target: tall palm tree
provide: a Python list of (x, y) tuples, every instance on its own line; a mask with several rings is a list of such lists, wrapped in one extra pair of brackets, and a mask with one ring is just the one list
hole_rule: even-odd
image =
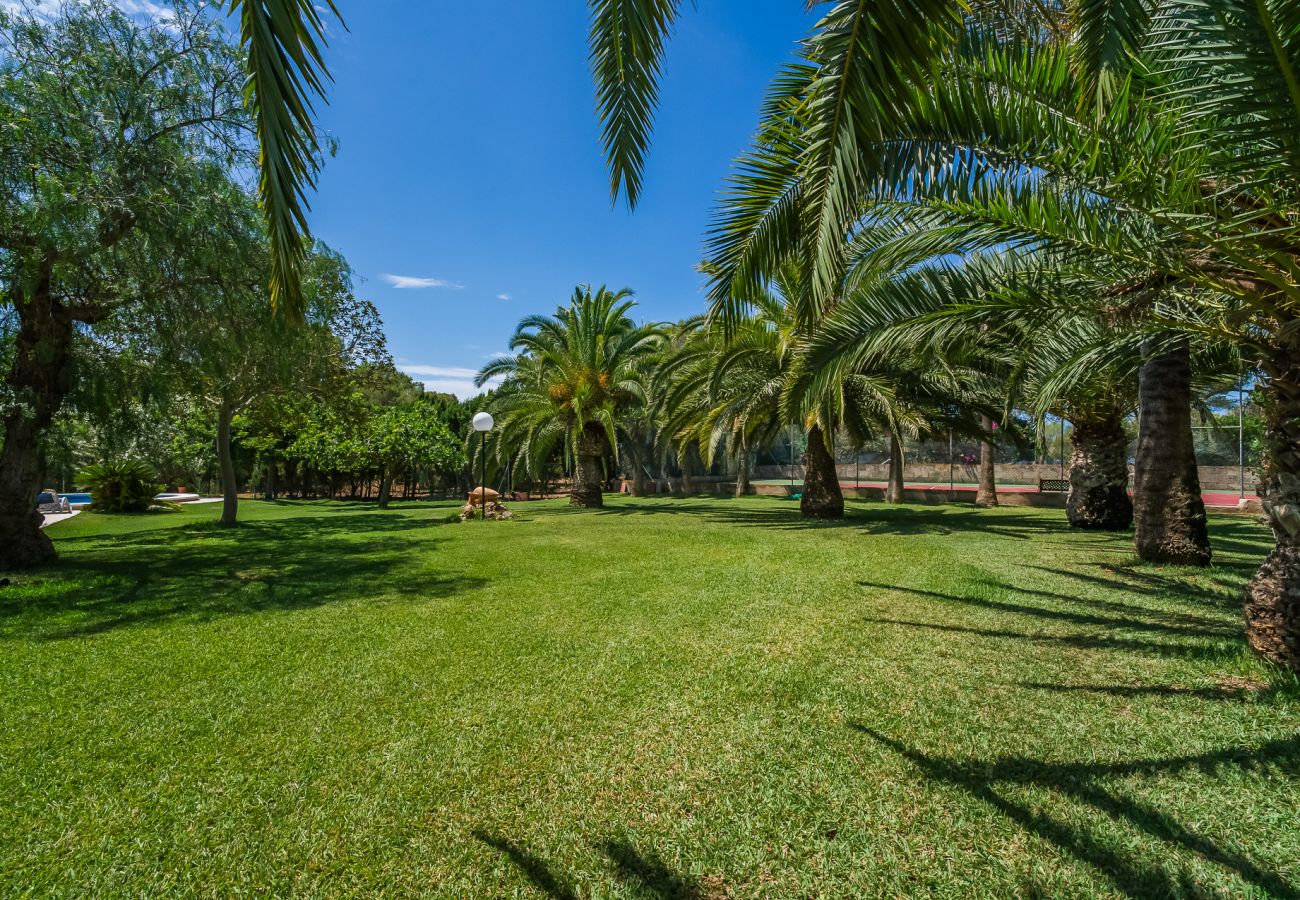
[[(720, 398), (723, 385), (730, 384), (730, 401), (726, 407), (734, 427), (756, 429), (770, 439), (782, 423), (797, 424), (806, 432), (807, 444), (804, 460), (804, 482), (800, 497), (801, 514), (807, 518), (831, 519), (843, 517), (844, 501), (831, 444), (838, 424), (843, 421), (838, 401), (841, 385), (829, 385), (820, 392), (805, 394), (798, 403), (787, 403), (788, 390), (798, 352), (815, 325), (819, 313), (801, 294), (804, 285), (801, 265), (791, 258), (777, 269), (771, 283), (749, 294), (744, 318), (728, 320), (723, 327), (727, 339), (712, 380), (711, 394)], [(750, 445), (747, 438), (742, 439), (746, 452)]]
[(534, 315), (522, 319), (510, 345), (517, 355), (492, 361), (479, 372), (476, 382), (480, 387), (491, 378), (504, 376), (504, 382), (492, 401), (499, 420), (495, 445), (498, 454), (508, 454), (532, 476), (537, 476), (558, 445), (575, 464), (570, 504), (583, 507), (602, 507), (603, 458), (618, 452), (620, 423), (630, 411), (646, 403), (638, 365), (657, 352), (664, 336), (659, 326), (636, 324), (629, 314), (636, 304), (629, 289), (615, 291), (583, 285), (576, 288), (568, 306), (558, 308), (554, 316)]

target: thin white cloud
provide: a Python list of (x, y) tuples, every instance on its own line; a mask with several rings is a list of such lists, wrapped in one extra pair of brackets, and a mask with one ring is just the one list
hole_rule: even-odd
[(464, 286), (459, 283), (447, 281), (443, 279), (389, 274), (382, 274), (382, 278), (395, 288), (400, 289), (431, 289), (435, 288), (460, 289)]
[(434, 377), (466, 379), (473, 379), (477, 374), (477, 370), (463, 367), (452, 367), (421, 365), (401, 365), (399, 370), (416, 377)]
[(502, 293), (497, 295), (497, 299), (504, 301), (509, 301), (513, 299), (511, 295), (507, 293)]
[[(174, 10), (153, 0), (111, 0), (112, 4), (129, 16), (162, 24), (173, 22), (175, 18)], [(42, 19), (54, 19), (59, 15), (64, 4), (64, 0), (0, 0), (0, 9), (11, 13), (20, 14), (27, 11)]]
[(153, 19), (157, 21), (165, 21), (173, 18), (173, 12), (164, 6), (151, 0), (115, 0), (115, 4), (129, 15), (136, 15)]
[(426, 391), (430, 392), (452, 394), (461, 400), (467, 400), (485, 393), (489, 390), (499, 386), (499, 382), (494, 380), (478, 388), (471, 380), (443, 379), (429, 379), (422, 382)]
[(465, 367), (424, 365), (398, 365), (400, 370), (422, 382), (426, 391), (452, 394), (464, 401), (500, 386), (501, 378), (492, 378), (482, 387), (476, 386), (474, 382), (477, 370)]

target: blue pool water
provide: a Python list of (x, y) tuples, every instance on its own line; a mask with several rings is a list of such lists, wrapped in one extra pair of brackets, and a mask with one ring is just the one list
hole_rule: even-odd
[(60, 496), (66, 499), (72, 505), (89, 505), (92, 501), (92, 496), (88, 493), (71, 493), (69, 494), (61, 494)]

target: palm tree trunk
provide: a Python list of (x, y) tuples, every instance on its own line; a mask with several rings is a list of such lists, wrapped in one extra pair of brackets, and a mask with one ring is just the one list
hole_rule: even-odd
[(217, 436), (217, 451), (223, 494), (223, 506), (220, 524), (228, 527), (237, 524), (238, 498), (237, 485), (231, 449), (231, 429), (234, 411), (232, 403), (223, 400), (218, 411)]
[(1245, 608), (1247, 639), (1253, 649), (1282, 667), (1300, 673), (1300, 347), (1293, 347), (1289, 353), (1279, 355), (1264, 364), (1264, 380), (1258, 393), (1265, 417), (1265, 453), (1259, 489), (1266, 515), (1277, 543), (1248, 586)]
[(629, 464), (632, 470), (629, 485), (629, 494), (633, 497), (643, 497), (646, 493), (646, 486), (640, 448), (636, 446), (634, 441), (628, 441), (628, 450)]
[(11, 301), (18, 313), (19, 325), (5, 382), (13, 402), (5, 404), (3, 445), (0, 449), (0, 569), (28, 568), (50, 561), (56, 556), (53, 544), (41, 527), (43, 520), (35, 505), (40, 488), (39, 439), (49, 427), (73, 383), (72, 366), (73, 316), (50, 293), (50, 278), (46, 274), (29, 293), (20, 285), (12, 288)]
[(682, 497), (689, 497), (695, 493), (690, 470), (690, 461), (691, 455), (689, 447), (678, 452), (678, 463), (680, 472), (675, 491), (675, 496)]
[(1185, 339), (1159, 351), (1147, 345), (1139, 379), (1140, 422), (1135, 477), (1134, 517), (1136, 526), (1135, 545), (1139, 558), (1148, 562), (1203, 566), (1209, 564), (1211, 557), (1205, 510), (1200, 489), (1191, 428), (1191, 376), (1190, 353)]
[(751, 489), (751, 460), (748, 448), (743, 448), (737, 460), (738, 467), (735, 491), (735, 497), (741, 497), (747, 495)]
[(577, 459), (570, 497), (570, 505), (585, 508), (598, 508), (603, 506), (603, 494), (601, 488), (603, 478), (602, 467), (602, 458), (606, 442), (605, 431), (598, 425), (587, 424), (583, 428), (578, 440)]
[(1087, 530), (1126, 531), (1133, 523), (1133, 504), (1128, 492), (1127, 437), (1123, 429), (1123, 418), (1119, 410), (1106, 410), (1102, 415), (1092, 418), (1080, 416), (1075, 419), (1071, 433), (1072, 453), (1069, 474), (1070, 485), (1067, 503), (1067, 516), (1071, 526)]
[(830, 519), (844, 517), (844, 502), (834, 458), (829, 449), (823, 431), (815, 424), (808, 432), (805, 459), (805, 472), (800, 507), (802, 516), (806, 518)]
[[(975, 503), (976, 507), (989, 508), (998, 507), (998, 501), (996, 487), (996, 447), (989, 439), (982, 439), (980, 445), (979, 475), (978, 488)], [(987, 416), (981, 416), (982, 426), (986, 434), (991, 434), (993, 426), (991, 418)]]
[(903, 449), (900, 441), (896, 433), (890, 432), (890, 454), (888, 480), (885, 499), (889, 503), (902, 503), (904, 499), (904, 470)]

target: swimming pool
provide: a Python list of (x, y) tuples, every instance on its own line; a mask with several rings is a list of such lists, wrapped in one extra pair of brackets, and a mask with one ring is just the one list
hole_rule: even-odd
[(59, 495), (68, 501), (71, 506), (82, 506), (92, 504), (92, 495), (89, 493), (70, 493)]

